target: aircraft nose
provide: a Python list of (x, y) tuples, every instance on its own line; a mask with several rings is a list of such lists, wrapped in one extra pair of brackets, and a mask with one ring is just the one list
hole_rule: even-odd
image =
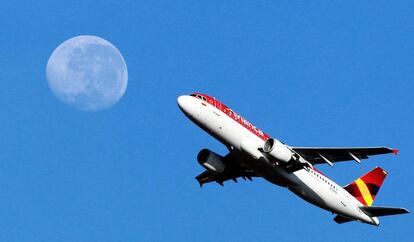
[(184, 113), (188, 113), (189, 109), (189, 103), (188, 96), (184, 95), (182, 95), (178, 97), (177, 100), (178, 105), (180, 108)]
[(185, 97), (186, 96), (182, 95), (177, 98), (177, 102), (179, 107), (182, 108), (184, 105), (185, 99), (184, 101)]
[(182, 95), (177, 98), (177, 102), (180, 108), (183, 104), (184, 100), (184, 96)]
[(194, 97), (187, 95), (182, 95), (177, 98), (177, 102), (179, 107), (184, 114), (189, 118), (193, 120), (198, 120), (200, 117), (200, 111), (196, 106), (197, 101)]

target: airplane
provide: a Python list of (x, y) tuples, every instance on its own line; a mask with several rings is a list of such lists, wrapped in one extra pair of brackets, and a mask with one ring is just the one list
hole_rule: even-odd
[(208, 95), (196, 92), (190, 95), (182, 95), (177, 98), (178, 106), (187, 117), (194, 123), (227, 147), (229, 151), (228, 155), (222, 156), (207, 149), (202, 149), (197, 156), (198, 163), (206, 169), (196, 177), (201, 187), (206, 183), (215, 182), (223, 186), (224, 182), (230, 180), (237, 182), (237, 178), (247, 179), (251, 181), (253, 177), (261, 177), (272, 183), (286, 188), (304, 200), (316, 206), (329, 211), (336, 215), (333, 220), (339, 224), (355, 221), (373, 225), (380, 226), (378, 217), (383, 216), (409, 213), (408, 209), (390, 207), (372, 206), (376, 196), (387, 174), (382, 168), (377, 167), (344, 187), (343, 188), (314, 167), (323, 163), (332, 166), (337, 162), (353, 160), (358, 163), (370, 156), (391, 153), (397, 154), (399, 150), (382, 147), (296, 147), (285, 144), (275, 138), (271, 137), (253, 124), (215, 98)]

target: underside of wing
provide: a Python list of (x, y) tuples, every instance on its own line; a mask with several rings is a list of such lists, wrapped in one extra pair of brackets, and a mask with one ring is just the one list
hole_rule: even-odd
[(353, 160), (360, 163), (362, 159), (368, 159), (369, 156), (392, 153), (397, 154), (398, 150), (385, 147), (291, 147), (293, 150), (305, 159), (313, 164), (318, 164), (327, 163), (330, 165), (335, 162), (346, 161)]
[(237, 182), (237, 178), (242, 178), (245, 180), (247, 179), (251, 181), (253, 177), (258, 177), (256, 173), (252, 170), (248, 169), (240, 164), (238, 157), (235, 153), (228, 153), (225, 157), (221, 158), (225, 168), (222, 172), (212, 172), (219, 169), (207, 169), (210, 165), (203, 164), (206, 170), (194, 178), (196, 178), (202, 188), (204, 183), (215, 182), (223, 186), (224, 182), (230, 180)]
[(223, 186), (225, 181), (232, 180), (237, 183), (237, 178), (243, 178), (244, 180), (247, 179), (251, 181), (252, 181), (252, 177), (259, 177), (252, 171), (246, 170), (242, 170), (235, 172), (227, 172), (220, 174), (214, 174), (206, 170), (202, 173), (195, 177), (198, 182), (199, 182), (201, 188), (205, 183), (214, 182), (216, 182), (221, 185)]

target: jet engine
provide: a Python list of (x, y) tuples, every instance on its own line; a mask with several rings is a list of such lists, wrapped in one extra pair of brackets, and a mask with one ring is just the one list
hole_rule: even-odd
[(290, 161), (291, 160), (293, 156), (293, 152), (282, 143), (276, 139), (272, 138), (270, 138), (265, 141), (263, 148), (263, 152), (270, 157), (279, 161), (281, 161), (286, 163)]
[(197, 156), (197, 159), (200, 165), (204, 167), (207, 170), (215, 174), (219, 174), (223, 172), (224, 171), (226, 167), (225, 162), (223, 157), (207, 149), (202, 149)]

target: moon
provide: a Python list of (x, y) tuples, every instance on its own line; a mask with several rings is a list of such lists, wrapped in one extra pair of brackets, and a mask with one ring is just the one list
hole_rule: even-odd
[(126, 91), (128, 80), (128, 75), (126, 63), (122, 55), (116, 47), (106, 40), (97, 36), (83, 35), (74, 37), (65, 41), (56, 48), (51, 55), (47, 63), (46, 74), (48, 84), (54, 95), (62, 102), (76, 109), (83, 111), (98, 111), (106, 109), (112, 106), (120, 100)]

